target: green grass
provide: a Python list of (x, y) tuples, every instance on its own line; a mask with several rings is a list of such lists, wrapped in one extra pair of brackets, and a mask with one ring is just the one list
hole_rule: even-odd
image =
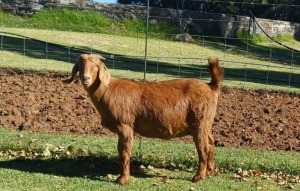
[(2, 24), (9, 27), (25, 28), (48, 29), (52, 29), (64, 31), (70, 31), (70, 30), (78, 32), (101, 32), (109, 30), (118, 25), (118, 23), (100, 14), (93, 11), (81, 12), (66, 8), (58, 8), (54, 9), (42, 10), (35, 14), (31, 17), (20, 17), (5, 13), (0, 11), (0, 19), (4, 21)]
[[(300, 154), (295, 152), (271, 152), (247, 149), (235, 148), (217, 148), (216, 153), (217, 167), (223, 169), (219, 176), (214, 175), (197, 184), (190, 182), (195, 172), (197, 161), (194, 157), (196, 154), (193, 144), (173, 141), (164, 141), (153, 139), (142, 140), (141, 158), (138, 155), (138, 141), (136, 141), (133, 151), (132, 162), (132, 176), (128, 185), (124, 187), (115, 185), (114, 182), (118, 175), (117, 168), (117, 160), (118, 156), (116, 148), (116, 138), (108, 137), (86, 136), (73, 135), (67, 134), (61, 135), (20, 132), (2, 128), (0, 131), (0, 153), (12, 153), (0, 157), (0, 168), (1, 186), (0, 190), (140, 190), (144, 189), (149, 190), (199, 190), (257, 190), (258, 187), (264, 187), (264, 190), (286, 190), (291, 185), (296, 185), (295, 189), (300, 189), (299, 184), (292, 184), (288, 178), (288, 184), (281, 186), (277, 186), (276, 180), (270, 180), (259, 177), (250, 177), (243, 181), (234, 178), (234, 173), (238, 167), (247, 170), (255, 169), (263, 173), (281, 172), (293, 175), (300, 175)], [(50, 148), (51, 154), (49, 157), (43, 157), (39, 155), (46, 150), (46, 146)], [(154, 167), (146, 172), (139, 172), (139, 165)], [(27, 154), (26, 158), (15, 153), (22, 151)], [(183, 168), (175, 168), (180, 164)], [(58, 152), (57, 148), (62, 148)]]
[[(36, 29), (58, 30), (63, 31), (84, 32), (95, 33), (110, 34), (112, 33), (120, 35), (131, 36), (136, 36), (137, 32), (140, 32), (143, 37), (145, 36), (145, 29), (146, 21), (141, 19), (131, 19), (127, 18), (122, 21), (118, 21), (109, 18), (98, 12), (94, 11), (79, 11), (69, 8), (63, 8), (45, 9), (40, 11), (35, 14), (31, 17), (22, 17), (16, 16), (0, 11), (0, 20), (3, 20), (2, 25), (9, 27)], [(170, 24), (166, 22), (162, 22), (158, 25), (149, 25), (149, 31), (153, 37), (158, 35), (154, 35), (152, 34), (163, 33), (170, 33), (175, 34), (181, 31), (174, 25)]]

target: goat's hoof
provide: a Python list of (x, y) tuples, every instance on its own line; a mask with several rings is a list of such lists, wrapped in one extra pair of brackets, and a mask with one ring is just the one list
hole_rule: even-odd
[(208, 168), (206, 174), (206, 176), (212, 175), (215, 171), (215, 167), (211, 167), (213, 168)]
[(204, 179), (204, 177), (199, 175), (197, 175), (193, 177), (192, 182), (194, 182), (195, 183), (200, 181)]
[(207, 170), (206, 175), (207, 176), (209, 176), (213, 174), (214, 172), (214, 170)]
[(117, 184), (123, 185), (127, 184), (127, 183), (129, 179), (128, 177), (124, 176), (119, 176), (116, 181)]

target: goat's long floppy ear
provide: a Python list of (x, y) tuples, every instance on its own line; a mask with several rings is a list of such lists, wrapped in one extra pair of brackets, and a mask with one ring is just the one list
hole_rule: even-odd
[(111, 76), (110, 75), (106, 67), (102, 61), (100, 60), (105, 60), (105, 58), (103, 58), (103, 57), (99, 55), (99, 78), (102, 84), (103, 83), (107, 88), (110, 81)]
[(72, 74), (70, 78), (62, 81), (64, 82), (62, 83), (70, 84), (73, 80), (75, 75), (76, 75), (79, 70), (79, 65), (78, 67), (79, 61), (78, 59), (77, 61), (73, 67), (72, 72)]

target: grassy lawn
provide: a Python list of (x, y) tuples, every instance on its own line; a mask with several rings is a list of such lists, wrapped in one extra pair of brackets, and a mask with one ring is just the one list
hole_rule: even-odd
[(217, 166), (219, 171), (212, 176), (199, 183), (194, 184), (190, 181), (195, 172), (197, 161), (193, 144), (180, 142), (151, 139), (143, 140), (141, 154), (138, 156), (138, 140), (134, 145), (132, 160), (132, 176), (127, 186), (114, 185), (114, 181), (118, 175), (117, 169), (118, 165), (116, 145), (116, 138), (108, 137), (84, 136), (66, 134), (62, 135), (42, 134), (16, 131), (0, 128), (0, 190), (125, 190), (229, 190), (279, 190), (300, 189), (299, 181), (300, 167), (300, 154), (295, 152), (270, 152), (237, 148), (216, 148), (216, 155)]

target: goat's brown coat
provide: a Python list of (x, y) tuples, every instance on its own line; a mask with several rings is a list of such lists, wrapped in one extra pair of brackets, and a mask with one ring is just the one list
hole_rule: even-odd
[(101, 124), (119, 136), (118, 147), (120, 158), (120, 164), (121, 176), (117, 179), (117, 183), (125, 185), (128, 181), (130, 173), (130, 158), (133, 141), (133, 132), (137, 133), (143, 136), (164, 139), (170, 139), (176, 137), (188, 135), (192, 135), (198, 152), (199, 164), (197, 173), (192, 180), (196, 182), (202, 179), (208, 174), (212, 173), (215, 167), (214, 150), (214, 141), (211, 132), (211, 127), (215, 116), (219, 91), (220, 91), (223, 72), (219, 66), (218, 59), (209, 59), (209, 68), (212, 78), (211, 82), (207, 84), (196, 79), (180, 79), (157, 82), (141, 82), (112, 78), (106, 69), (101, 56), (89, 54), (83, 54), (78, 58), (78, 62), (74, 65), (71, 78), (64, 82), (71, 83), (75, 75), (79, 71), (80, 78), (84, 87), (89, 94), (93, 103), (100, 114), (102, 119)]

